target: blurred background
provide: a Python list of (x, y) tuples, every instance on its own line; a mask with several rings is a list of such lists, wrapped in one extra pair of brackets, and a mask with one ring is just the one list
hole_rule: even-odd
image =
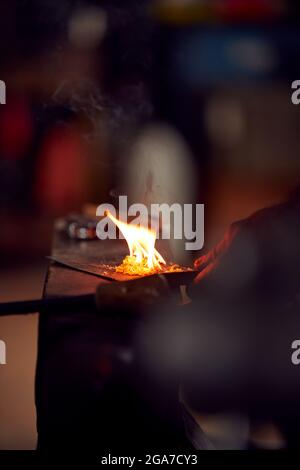
[[(115, 202), (118, 194), (127, 194), (133, 202), (205, 203), (205, 251), (220, 239), (226, 227), (233, 221), (247, 216), (258, 209), (285, 199), (300, 183), (300, 112), (291, 102), (291, 83), (300, 77), (299, 7), (293, 1), (243, 0), (106, 0), (12, 0), (0, 2), (0, 79), (6, 81), (7, 91), (6, 104), (0, 106), (0, 302), (41, 296), (55, 219), (71, 212), (80, 212), (87, 203)], [(35, 448), (34, 378), (37, 336), (37, 318), (0, 319), (0, 336), (8, 345), (8, 365), (0, 369), (0, 449)], [(178, 247), (177, 258), (185, 257)]]

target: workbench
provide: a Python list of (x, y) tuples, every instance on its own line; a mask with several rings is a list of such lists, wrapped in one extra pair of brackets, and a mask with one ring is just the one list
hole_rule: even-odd
[[(108, 314), (102, 315), (94, 310), (83, 309), (75, 312), (70, 309), (63, 311), (41, 311), (39, 323), (38, 354), (36, 381), (36, 395), (38, 446), (39, 450), (73, 452), (99, 452), (104, 449), (120, 451), (125, 448), (138, 450), (143, 446), (148, 450), (152, 448), (184, 448), (189, 445), (186, 440), (180, 416), (180, 409), (176, 387), (165, 393), (163, 388), (152, 383), (139, 360), (134, 341), (138, 326), (129, 319), (112, 317)], [(44, 297), (48, 298), (69, 295), (92, 294), (99, 283), (105, 284), (109, 281), (96, 276), (84, 273), (50, 261), (44, 287)], [(115, 241), (72, 241), (62, 234), (55, 232), (52, 254), (65, 253), (96, 254), (104, 258), (120, 251)], [(126, 249), (125, 240), (121, 240), (121, 251)]]

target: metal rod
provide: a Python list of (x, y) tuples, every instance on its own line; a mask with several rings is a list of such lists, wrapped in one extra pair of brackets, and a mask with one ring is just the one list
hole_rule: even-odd
[(56, 311), (60, 311), (66, 308), (71, 308), (75, 311), (83, 308), (88, 309), (95, 309), (96, 307), (94, 294), (86, 294), (88, 295), (70, 296), (42, 299), (38, 299), (12, 302), (0, 303), (0, 317), (6, 316), (19, 315), (31, 314), (49, 310)]

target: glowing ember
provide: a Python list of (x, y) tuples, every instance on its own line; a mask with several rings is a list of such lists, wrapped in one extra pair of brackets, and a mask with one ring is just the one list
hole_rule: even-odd
[(155, 248), (156, 232), (140, 226), (128, 224), (117, 219), (107, 210), (105, 215), (113, 221), (122, 233), (128, 245), (130, 253), (129, 256), (125, 257), (121, 265), (116, 268), (116, 272), (132, 275), (143, 275), (155, 273), (163, 270), (162, 265), (166, 264), (165, 260)]

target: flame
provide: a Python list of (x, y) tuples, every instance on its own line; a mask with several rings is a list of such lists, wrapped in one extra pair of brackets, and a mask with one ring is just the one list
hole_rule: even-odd
[(126, 223), (117, 219), (108, 211), (104, 214), (113, 221), (122, 233), (128, 245), (130, 254), (126, 256), (121, 265), (116, 268), (116, 272), (121, 272), (125, 274), (138, 275), (148, 274), (162, 270), (162, 265), (166, 264), (165, 260), (155, 248), (156, 232), (141, 226)]

